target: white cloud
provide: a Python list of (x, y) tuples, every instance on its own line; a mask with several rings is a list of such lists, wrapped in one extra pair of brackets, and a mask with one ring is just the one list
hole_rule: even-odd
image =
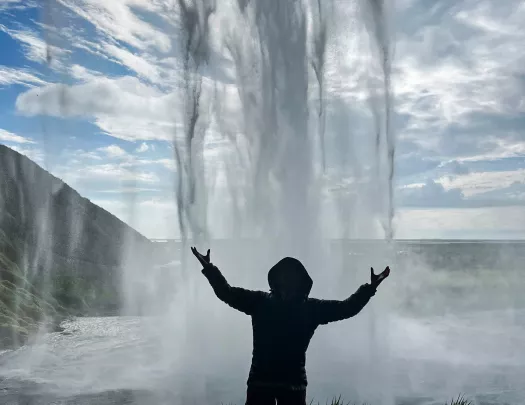
[(462, 237), (483, 238), (503, 238), (508, 239), (525, 237), (525, 207), (521, 206), (514, 207), (488, 207), (484, 208), (440, 209), (399, 210), (395, 217), (396, 237), (401, 238), (453, 238)]
[[(444, 158), (491, 155), (499, 144), (487, 145), (479, 140), (489, 136), (512, 142), (520, 142), (510, 131), (501, 128), (500, 122), (521, 116), (525, 112), (523, 100), (525, 50), (521, 45), (525, 40), (525, 31), (521, 22), (525, 19), (525, 9), (521, 1), (508, 1), (502, 7), (491, 1), (475, 1), (470, 0), (442, 5), (439, 17), (431, 15), (435, 10), (423, 7), (422, 2), (401, 17), (407, 21), (407, 31), (399, 33), (396, 54), (394, 85), (396, 90), (397, 110), (407, 117), (407, 123), (400, 133), (401, 139), (409, 139), (418, 144), (420, 153), (434, 153)], [(414, 21), (425, 21), (424, 25), (417, 26)]]
[(27, 157), (42, 166), (45, 164), (45, 155), (43, 151), (36, 147), (23, 146), (15, 145), (9, 145), (10, 148)]
[(29, 60), (40, 63), (44, 63), (49, 62), (52, 67), (57, 68), (61, 67), (60, 57), (67, 53), (67, 51), (44, 41), (44, 40), (38, 37), (37, 34), (29, 30), (19, 30), (9, 29), (4, 25), (0, 25), (0, 30), (11, 36), (14, 39), (20, 42), (25, 53), (26, 58)]
[(17, 84), (24, 85), (29, 87), (33, 87), (36, 85), (45, 85), (48, 83), (37, 76), (38, 75), (30, 70), (21, 68), (10, 68), (6, 66), (0, 66), (0, 85), (10, 85)]
[[(124, 76), (114, 79), (103, 77), (94, 77), (80, 84), (70, 86), (58, 83), (32, 89), (19, 95), (16, 102), (17, 109), (20, 113), (31, 116), (36, 115), (48, 115), (62, 117), (83, 117), (91, 120), (104, 132), (119, 139), (130, 140), (160, 140), (171, 141), (177, 134), (181, 134), (184, 110), (182, 101), (178, 93), (164, 92), (131, 76)], [(231, 130), (235, 132), (235, 126), (240, 126), (237, 110), (239, 102), (234, 93), (234, 88), (230, 87), (222, 96), (222, 100), (230, 102), (221, 108), (221, 118), (224, 125), (229, 125)], [(214, 97), (212, 81), (204, 81), (201, 103), (201, 119), (208, 123), (211, 103)]]
[(28, 138), (17, 135), (13, 133), (0, 128), (0, 141), (9, 142), (9, 143), (28, 144), (33, 144), (36, 143), (32, 140)]
[(452, 177), (446, 176), (437, 180), (446, 190), (459, 189), (468, 197), (495, 190), (507, 188), (516, 183), (525, 183), (525, 169), (516, 169), (518, 170), (483, 172), (474, 172), (463, 175), (460, 175)]
[(141, 153), (145, 152), (149, 150), (149, 145), (147, 143), (143, 142), (136, 150), (136, 152)]
[[(69, 150), (65, 153), (69, 158), (66, 163), (69, 165), (70, 169), (63, 171), (75, 171), (78, 169), (93, 166), (93, 161), (108, 163), (123, 169), (137, 172), (148, 166), (167, 169), (171, 171), (175, 170), (175, 163), (174, 159), (166, 158), (153, 158), (145, 159), (129, 153), (117, 145), (109, 145), (104, 147), (100, 147), (93, 150)], [(98, 162), (95, 166), (100, 165)]]
[(130, 201), (110, 199), (93, 199), (93, 203), (102, 207), (111, 212), (147, 237), (154, 239), (175, 238), (179, 238), (176, 206), (174, 200), (167, 200), (151, 199), (138, 201), (134, 200)]
[(76, 181), (81, 180), (88, 180), (90, 181), (100, 179), (134, 182), (151, 183), (158, 183), (159, 179), (156, 173), (135, 171), (135, 170), (123, 167), (117, 164), (106, 163), (108, 164), (93, 165), (77, 169), (75, 173), (70, 173), (68, 177), (72, 178)]
[[(461, 3), (448, 5), (448, 12), (443, 14), (439, 23), (432, 19), (432, 9), (413, 10), (417, 2), (409, 3), (400, 9), (400, 21), (414, 17), (404, 13), (418, 12), (420, 21), (426, 19), (427, 24), (419, 26), (416, 32), (405, 32), (401, 23), (398, 38), (393, 82), (396, 94), (396, 110), (409, 116), (407, 125), (400, 134), (400, 139), (418, 143), (423, 152), (435, 150), (445, 156), (452, 156), (454, 141), (445, 133), (451, 125), (470, 126), (469, 118), (472, 113), (515, 114), (523, 111), (524, 98), (520, 89), (520, 73), (523, 69), (519, 62), (525, 55), (521, 45), (525, 36), (520, 24), (525, 13), (516, 0), (495, 12), (493, 3), (466, 1)], [(112, 4), (97, 0), (61, 0), (62, 4), (93, 25), (103, 37), (102, 41), (88, 45), (112, 60), (116, 60), (150, 82), (163, 84), (166, 74), (181, 76), (174, 62), (165, 64), (173, 51), (169, 33), (178, 22), (178, 11), (175, 3), (128, 0)], [(150, 109), (138, 100), (127, 100), (138, 95), (116, 83), (106, 89), (110, 100), (119, 99), (132, 114), (121, 113), (109, 108), (96, 90), (97, 81), (92, 80), (89, 87), (68, 88), (69, 100), (88, 116), (95, 114), (95, 121), (106, 133), (124, 139), (168, 139), (172, 137), (180, 118), (175, 112), (181, 110), (180, 100), (165, 93), (155, 95), (150, 101), (155, 107)], [(333, 43), (328, 47), (326, 83), (329, 89), (328, 98), (349, 99), (362, 112), (367, 111), (365, 79), (369, 69), (366, 41), (356, 20), (358, 11), (352, 4), (337, 3), (336, 19), (330, 26)], [(223, 19), (212, 19), (215, 42), (221, 43), (220, 39), (231, 16), (219, 6)], [(469, 135), (465, 141), (475, 154), (478, 135)], [(141, 10), (159, 14), (161, 20), (142, 18)], [(141, 93), (148, 88), (143, 96), (153, 95), (158, 89), (141, 84)], [(81, 35), (73, 44), (88, 40)], [(85, 76), (77, 67), (74, 76)], [(55, 88), (48, 91), (58, 93), (65, 89)], [(121, 40), (132, 48), (117, 45)], [(449, 25), (450, 30), (441, 30), (443, 24)], [(231, 106), (231, 112), (239, 111), (237, 106)], [(506, 134), (493, 134), (505, 140)], [(78, 97), (78, 92), (85, 92), (84, 97)], [(93, 88), (95, 97), (88, 97)], [(141, 117), (134, 121), (129, 116)], [(136, 110), (144, 111), (139, 115), (135, 114)]]
[(110, 145), (108, 146), (99, 148), (98, 150), (102, 152), (109, 157), (112, 158), (126, 157), (129, 156), (127, 152), (118, 146), (116, 145)]
[(111, 79), (103, 77), (94, 79), (90, 82), (72, 86), (56, 83), (44, 87), (32, 89), (20, 95), (17, 99), (16, 105), (20, 112), (30, 115), (43, 114), (68, 117), (78, 116), (89, 117), (95, 115), (114, 115), (128, 117), (149, 115), (154, 118), (160, 119), (166, 117), (166, 106), (163, 100), (166, 96), (153, 88), (142, 83), (135, 77), (125, 76), (117, 79)]
[(145, 139), (154, 140), (171, 140), (176, 132), (180, 116), (180, 103), (172, 94), (165, 94), (156, 89), (145, 84), (135, 77), (125, 76), (115, 79), (97, 77), (87, 82), (78, 85), (70, 86), (59, 84), (51, 84), (47, 86), (32, 89), (18, 96), (16, 103), (17, 110), (26, 115), (48, 115), (64, 117), (77, 117), (94, 118), (94, 122), (99, 126), (101, 130), (115, 137), (127, 140)]
[[(471, 170), (469, 165), (525, 157), (525, 140), (521, 127), (525, 109), (525, 28), (525, 7), (522, 0), (509, 0), (500, 4), (490, 0), (449, 1), (429, 8), (424, 1), (403, 0), (395, 17), (399, 23), (392, 81), (395, 95), (398, 158), (402, 157), (409, 167), (403, 168), (415, 178), (398, 178), (401, 184), (411, 183), (400, 193), (415, 205), (460, 206), (470, 199), (523, 182), (524, 172), (509, 163), (508, 170), (493, 172), (483, 169)], [(108, 135), (128, 141), (171, 140), (182, 133), (184, 107), (181, 97), (182, 72), (180, 68), (180, 24), (176, 1), (122, 0), (58, 0), (59, 4), (78, 19), (61, 31), (66, 42), (89, 60), (73, 60), (68, 72), (76, 82), (65, 84), (47, 84), (35, 72), (0, 67), (0, 85), (22, 84), (32, 88), (19, 96), (16, 103), (17, 111), (28, 116), (45, 115), (88, 120)], [(334, 2), (336, 9), (329, 27), (330, 44), (327, 49), (326, 80), (329, 112), (340, 106), (348, 121), (348, 128), (339, 123), (328, 122), (329, 129), (344, 133), (345, 140), (357, 146), (351, 157), (362, 170), (362, 139), (374, 143), (370, 128), (362, 129), (362, 122), (370, 124), (367, 81), (377, 73), (370, 63), (368, 38), (363, 34), (354, 2)], [(217, 15), (210, 19), (214, 56), (204, 78), (202, 112), (206, 119), (220, 118), (222, 127), (212, 121), (208, 135), (218, 132), (237, 136), (244, 128), (243, 119), (253, 120), (254, 126), (263, 127), (266, 123), (242, 115), (238, 90), (231, 82), (229, 57), (221, 42), (232, 27), (230, 3), (219, 3)], [(131, 180), (138, 169), (152, 165), (174, 171), (174, 159), (165, 158), (139, 159), (113, 144), (102, 150), (85, 152), (78, 159), (90, 158), (101, 164), (74, 172), (80, 178), (106, 178)], [(31, 32), (2, 27), (21, 44), (29, 60), (42, 61), (46, 54), (46, 44)], [(206, 145), (204, 156), (210, 162), (220, 161), (229, 148), (219, 145)], [(158, 172), (147, 172), (141, 182), (158, 182)], [(135, 149), (136, 153), (149, 152), (152, 145), (143, 142)], [(334, 143), (336, 152), (344, 153), (343, 141), (338, 138)], [(86, 66), (111, 67), (111, 73), (91, 70)], [(310, 96), (315, 101), (316, 86), (309, 86)], [(225, 91), (214, 99), (215, 86)], [(127, 68), (126, 76), (114, 77), (123, 68)], [(219, 109), (214, 117), (211, 111), (217, 104)], [(435, 210), (441, 216), (448, 211)], [(328, 159), (333, 163), (334, 151)], [(248, 44), (253, 38), (245, 36)]]
[(69, 69), (69, 74), (74, 78), (80, 81), (86, 81), (84, 82), (90, 81), (104, 75), (100, 72), (97, 72), (86, 68), (77, 64), (73, 64)]
[(159, 164), (163, 166), (167, 169), (173, 171), (177, 168), (176, 167), (175, 160), (173, 159), (157, 159), (159, 160), (151, 161), (153, 163)]
[(423, 184), (412, 184), (399, 189), (397, 197), (401, 199), (403, 205), (429, 207), (449, 207), (460, 206), (464, 198), (462, 191), (460, 189), (451, 187), (447, 189), (440, 183), (439, 183), (430, 180)]
[(102, 157), (100, 153), (96, 151), (75, 150), (77, 151), (73, 151), (69, 153), (71, 157), (74, 162), (78, 162), (78, 158), (79, 159), (102, 160)]
[(169, 52), (171, 46), (171, 42), (169, 36), (140, 17), (133, 10), (133, 8), (144, 10), (151, 12), (158, 12), (166, 11), (166, 6), (170, 3), (158, 2), (152, 2), (144, 0), (125, 0), (108, 2), (104, 0), (59, 0), (61, 4), (68, 8), (84, 19), (90, 22), (96, 28), (98, 32), (108, 37), (125, 43), (139, 50), (144, 50), (152, 48), (162, 52)]
[(0, 0), (0, 11), (11, 9), (24, 9), (26, 8), (37, 7), (37, 5), (34, 1), (30, 0)]
[(52, 172), (71, 186), (89, 195), (94, 192), (103, 192), (109, 190), (119, 190), (123, 188), (137, 187), (142, 188), (139, 184), (154, 184), (159, 183), (159, 172), (153, 168), (144, 169), (149, 165), (153, 165), (154, 161), (139, 160), (116, 145), (109, 146), (87, 151), (83, 150), (65, 151), (67, 158), (54, 166)]
[(148, 59), (152, 57), (138, 56), (131, 52), (121, 47), (118, 47), (112, 44), (103, 44), (106, 53), (122, 63), (121, 64), (134, 71), (142, 78), (150, 81), (154, 83), (159, 83), (161, 80), (159, 68), (155, 61), (148, 61)]
[[(463, 157), (457, 157), (456, 160), (462, 162), (466, 162), (487, 161), (510, 158), (517, 157), (525, 157), (525, 140), (519, 140), (522, 136), (519, 134), (515, 134), (514, 139), (499, 138), (494, 136), (486, 136), (483, 141), (491, 144), (487, 152)], [(507, 135), (512, 137), (512, 133)]]
[(21, 2), (21, 0), (0, 0), (0, 8), (4, 7), (8, 7), (9, 6), (14, 5)]
[(95, 122), (98, 127), (104, 132), (109, 135), (117, 138), (130, 141), (141, 140), (149, 140), (172, 141), (175, 136), (181, 133), (182, 127), (175, 119), (171, 121), (167, 118), (156, 120), (145, 116), (141, 119), (139, 116), (126, 118), (100, 114), (96, 117)]

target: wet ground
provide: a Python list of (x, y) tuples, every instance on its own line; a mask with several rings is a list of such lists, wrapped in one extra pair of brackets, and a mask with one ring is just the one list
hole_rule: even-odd
[[(242, 403), (246, 368), (223, 367), (222, 373), (211, 359), (207, 372), (202, 366), (184, 373), (183, 352), (166, 351), (165, 341), (156, 334), (160, 331), (152, 327), (159, 319), (115, 317), (111, 318), (85, 318), (64, 322), (64, 332), (43, 335), (38, 344), (0, 353), (0, 403), (33, 405), (84, 404), (117, 405), (121, 404), (154, 405), (189, 403), (201, 404)], [(373, 391), (373, 383), (362, 378), (364, 374), (389, 382), (382, 397), (374, 403), (389, 404), (424, 405), (443, 403), (443, 399), (463, 393), (479, 405), (510, 404), (525, 404), (524, 383), (525, 379), (524, 312), (475, 312), (461, 317), (442, 317), (438, 319), (407, 319), (394, 321), (389, 329), (391, 345), (389, 361), (380, 366), (388, 365), (387, 378), (384, 369), (364, 370), (367, 366), (366, 355), (361, 365), (358, 355), (335, 348), (341, 357), (324, 359), (320, 347), (330, 347), (331, 333), (321, 336), (322, 343), (316, 344), (309, 350), (310, 397), (320, 398), (322, 404), (332, 395), (342, 394), (351, 401), (352, 385), (367, 384), (372, 390), (359, 390), (360, 400)], [(220, 347), (203, 349), (202, 355), (215, 352), (220, 360)], [(250, 363), (244, 356), (232, 357), (232, 363)]]

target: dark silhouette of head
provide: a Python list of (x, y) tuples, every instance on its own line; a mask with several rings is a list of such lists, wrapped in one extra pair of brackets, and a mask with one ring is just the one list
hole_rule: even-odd
[(285, 257), (272, 267), (268, 274), (268, 282), (272, 293), (283, 299), (299, 300), (307, 298), (312, 288), (313, 282), (307, 271), (301, 262), (295, 258)]

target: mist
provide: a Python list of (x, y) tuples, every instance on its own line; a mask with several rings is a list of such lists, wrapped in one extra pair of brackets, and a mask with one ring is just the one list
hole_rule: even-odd
[[(137, 131), (159, 141), (170, 154), (170, 176), (160, 179), (173, 213), (160, 224), (178, 239), (157, 243), (154, 252), (138, 261), (136, 245), (126, 238), (121, 251), (124, 270), (118, 286), (122, 299), (118, 317), (79, 317), (65, 322), (65, 334), (41, 333), (34, 343), (9, 354), (3, 373), (9, 377), (50, 385), (49, 391), (61, 396), (130, 389), (136, 402), (148, 391), (147, 404), (243, 403), (251, 357), (252, 335), (250, 319), (217, 300), (189, 249), (211, 250), (211, 261), (219, 267), (231, 285), (268, 292), (267, 271), (285, 255), (301, 259), (314, 281), (311, 297), (345, 299), (370, 278), (370, 266), (379, 272), (389, 265), (393, 271), (364, 310), (354, 318), (318, 329), (307, 353), (308, 397), (322, 402), (339, 394), (349, 401), (387, 405), (448, 400), (459, 394), (497, 393), (512, 403), (525, 395), (519, 385), (525, 360), (521, 271), (523, 255), (519, 245), (448, 244), (441, 246), (396, 239), (396, 164), (395, 33), (394, 2), (386, 0), (267, 0), (176, 0), (162, 5), (162, 38), (151, 42), (164, 62), (153, 86), (163, 94), (153, 102), (142, 101), (139, 107), (108, 97), (103, 79), (97, 86), (71, 85), (61, 76), (39, 94), (41, 101), (31, 104), (36, 88), (16, 100), (42, 116), (42, 131), (50, 145), (56, 128), (48, 116), (82, 117), (124, 110), (132, 117), (146, 108), (156, 120), (137, 123)], [(64, 73), (74, 68), (74, 40), (67, 29), (69, 13), (75, 6), (49, 0), (43, 9), (48, 63), (62, 63)], [(123, 192), (142, 174), (130, 170), (131, 181), (122, 182), (123, 215), (130, 224), (150, 221), (138, 206), (136, 194)], [(125, 83), (139, 100), (146, 91), (130, 79)], [(55, 47), (71, 51), (70, 56), (52, 57)], [(78, 239), (82, 224), (70, 232)], [(115, 129), (123, 141), (131, 136)]]

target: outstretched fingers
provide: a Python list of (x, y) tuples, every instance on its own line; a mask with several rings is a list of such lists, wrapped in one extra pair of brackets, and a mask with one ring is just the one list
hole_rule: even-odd
[(210, 249), (208, 249), (206, 256), (204, 256), (195, 248), (197, 247), (191, 247), (191, 250), (192, 252), (199, 261), (204, 268), (210, 264)]
[(375, 275), (374, 270), (372, 266), (370, 270), (371, 274), (371, 282), (377, 286), (386, 278), (390, 275), (390, 270), (389, 266), (387, 266), (384, 271), (379, 274)]
[(191, 250), (194, 255), (200, 260), (201, 256), (202, 256), (197, 250), (195, 247), (191, 247)]
[(390, 274), (390, 270), (389, 266), (387, 266), (384, 271), (380, 274), (381, 279), (383, 279), (387, 278)]
[(202, 265), (204, 265), (205, 261), (204, 257), (198, 251), (195, 247), (191, 247), (191, 250), (192, 252)]

